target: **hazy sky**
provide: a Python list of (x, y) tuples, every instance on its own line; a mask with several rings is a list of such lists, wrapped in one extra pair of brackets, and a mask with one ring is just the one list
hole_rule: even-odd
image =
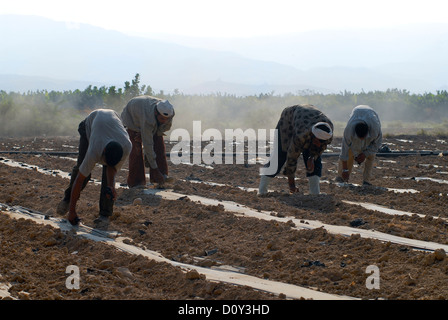
[(374, 1), (352, 0), (270, 0), (228, 0), (224, 1), (202, 0), (159, 0), (155, 1), (131, 0), (79, 0), (73, 1), (63, 0), (16, 0), (12, 1), (1, 1), (0, 14), (18, 14), (43, 16), (54, 20), (89, 24), (108, 29), (131, 33), (161, 33), (205, 37), (243, 37), (257, 35), (270, 35), (331, 28), (367, 27), (368, 28), (426, 22), (447, 23), (447, 0), (427, 0), (423, 1), (405, 0), (378, 0)]

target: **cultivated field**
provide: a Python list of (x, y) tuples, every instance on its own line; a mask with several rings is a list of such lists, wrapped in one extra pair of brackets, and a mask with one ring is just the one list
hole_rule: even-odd
[[(98, 215), (99, 185), (91, 182), (83, 192), (78, 203), (78, 212), (84, 226), (74, 230), (55, 210), (68, 183), (65, 174), (70, 172), (76, 158), (78, 137), (0, 139), (0, 150), (14, 152), (0, 154), (0, 297), (24, 299), (231, 299), (241, 300), (276, 299), (448, 299), (448, 229), (448, 137), (419, 136), (386, 136), (383, 142), (393, 151), (416, 152), (408, 155), (378, 157), (374, 169), (374, 187), (361, 187), (361, 168), (355, 167), (349, 186), (334, 183), (340, 139), (335, 139), (324, 162), (321, 190), (324, 194), (316, 196), (309, 195), (302, 160), (298, 163), (297, 182), (303, 193), (289, 195), (285, 177), (278, 177), (271, 182), (269, 196), (261, 198), (257, 196), (259, 164), (226, 164), (207, 166), (170, 164), (170, 175), (177, 180), (165, 189), (156, 189), (150, 185), (145, 189), (129, 189), (125, 186), (127, 162), (116, 180), (121, 186), (113, 215), (107, 230), (95, 231), (94, 221)], [(66, 283), (68, 266), (79, 267), (79, 289), (68, 289)], [(96, 167), (92, 179), (101, 180), (101, 168)], [(24, 151), (40, 151), (35, 155)], [(67, 154), (52, 154), (63, 151)]]

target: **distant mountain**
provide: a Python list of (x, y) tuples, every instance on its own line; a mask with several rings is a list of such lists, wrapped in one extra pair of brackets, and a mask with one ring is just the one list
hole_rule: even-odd
[(69, 24), (32, 16), (0, 15), (0, 29), (2, 33), (0, 56), (0, 90), (19, 91), (42, 89), (84, 89), (88, 84), (123, 87), (125, 82), (133, 79), (136, 73), (140, 74), (142, 84), (150, 85), (154, 90), (169, 92), (175, 89), (185, 93), (201, 93), (218, 92), (242, 95), (274, 92), (279, 93), (311, 90), (324, 93), (348, 90), (354, 92), (392, 88), (406, 89), (414, 92), (432, 91), (447, 87), (448, 67), (444, 57), (448, 56), (447, 33), (441, 29), (430, 36), (423, 32), (412, 34), (406, 33), (406, 41), (398, 39), (402, 32), (393, 33), (355, 32), (351, 33), (342, 31), (314, 32), (278, 37), (220, 40), (210, 39), (210, 44), (217, 43), (214, 48), (200, 48), (189, 39), (165, 37), (157, 39), (138, 36), (132, 36), (83, 24)]
[[(382, 90), (386, 88), (397, 88), (420, 92), (446, 89), (448, 85), (448, 23), (444, 24), (414, 24), (388, 28), (325, 30), (321, 30), (275, 36), (263, 36), (248, 38), (199, 38), (180, 36), (163, 36), (166, 41), (192, 47), (213, 49), (232, 48), (233, 52), (252, 59), (276, 62), (292, 66), (302, 71), (306, 76), (304, 83), (337, 91), (348, 90), (357, 91), (362, 90)], [(159, 40), (162, 35), (148, 34), (147, 36)]]
[(384, 71), (394, 65), (392, 72), (402, 71), (406, 74), (417, 74), (426, 68), (433, 69), (443, 67), (445, 72), (447, 66), (446, 59), (448, 52), (448, 21), (444, 24), (439, 23), (411, 24), (386, 28), (342, 29), (319, 30), (271, 36), (260, 36), (248, 38), (200, 38), (170, 35), (149, 34), (145, 35), (155, 39), (160, 39), (186, 46), (219, 50), (232, 47), (232, 51), (245, 57), (258, 60), (278, 62), (303, 70), (309, 70), (315, 68), (340, 67), (363, 68), (378, 68)]
[(71, 90), (73, 91), (77, 89), (83, 90), (90, 85), (100, 87), (106, 84), (100, 82), (82, 81), (77, 81), (73, 80), (50, 78), (48, 77), (34, 76), (14, 75), (4, 74), (0, 74), (0, 90), (8, 92), (25, 92), (32, 91), (32, 92), (45, 90), (50, 91), (60, 91)]
[(195, 94), (199, 92), (203, 94), (222, 93), (230, 93), (239, 96), (267, 94), (273, 93), (278, 94), (292, 93), (296, 94), (306, 92), (317, 92), (327, 94), (333, 92), (327, 88), (315, 87), (308, 85), (274, 85), (266, 83), (257, 85), (253, 85), (223, 81), (219, 79), (215, 81), (204, 82), (197, 85), (186, 88), (183, 92), (186, 94)]
[(22, 16), (0, 16), (0, 30), (9, 30), (2, 35), (2, 45), (6, 50), (0, 50), (0, 69), (2, 74), (36, 76), (58, 79), (72, 79), (78, 81), (100, 82), (122, 86), (124, 81), (133, 79), (136, 73), (140, 73), (142, 83), (167, 91), (177, 89), (183, 90), (204, 82), (222, 79), (227, 81), (255, 85), (262, 83), (294, 83), (303, 77), (302, 73), (295, 68), (277, 63), (248, 59), (233, 53), (191, 48), (161, 41), (129, 36), (120, 33), (86, 25), (75, 26), (38, 17)]

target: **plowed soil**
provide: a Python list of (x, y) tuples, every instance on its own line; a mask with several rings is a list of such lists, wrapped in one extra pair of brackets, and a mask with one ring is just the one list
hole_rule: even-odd
[[(400, 237), (448, 245), (448, 157), (436, 153), (431, 155), (418, 154), (395, 157), (376, 157), (373, 186), (362, 187), (362, 167), (355, 167), (349, 185), (336, 185), (337, 156), (324, 157), (321, 195), (309, 196), (303, 163), (299, 161), (296, 177), (301, 193), (290, 195), (285, 177), (274, 178), (269, 187), (272, 191), (265, 197), (257, 197), (260, 164), (226, 164), (203, 166), (169, 163), (170, 174), (176, 181), (165, 188), (184, 195), (196, 195), (223, 201), (228, 200), (284, 219), (284, 221), (268, 221), (226, 211), (222, 205), (204, 205), (183, 196), (174, 201), (145, 193), (143, 188), (130, 189), (126, 188), (127, 162), (116, 178), (122, 185), (107, 230), (120, 232), (133, 245), (155, 251), (171, 260), (206, 267), (230, 266), (239, 272), (258, 277), (315, 289), (323, 292), (363, 299), (409, 300), (426, 299), (448, 299), (448, 260), (444, 250), (428, 251), (416, 249), (410, 246), (352, 235), (348, 236), (331, 233), (324, 228), (297, 229), (291, 219), (319, 221), (325, 224), (372, 230)], [(178, 267), (121, 252), (107, 245), (78, 237), (75, 232), (65, 232), (24, 219), (14, 219), (0, 213), (0, 283), (9, 283), (8, 298), (31, 299), (202, 299), (206, 300), (225, 299), (285, 299), (285, 295), (275, 295), (246, 287), (208, 281), (204, 276), (184, 272)], [(66, 178), (0, 163), (0, 203), (28, 208), (56, 217), (56, 207), (69, 183)], [(48, 153), (58, 151), (77, 152), (77, 137), (35, 137), (19, 139), (0, 138), (0, 151), (23, 152), (3, 154), (0, 157), (58, 172), (70, 172), (77, 155), (56, 156)], [(448, 151), (448, 137), (420, 136), (386, 136), (383, 141), (391, 151)], [(85, 225), (95, 227), (94, 221), (98, 216), (99, 185), (89, 182), (78, 203), (78, 213)], [(66, 268), (70, 265), (80, 266), (81, 288), (76, 290), (66, 288)], [(410, 213), (406, 215), (394, 215), (364, 208), (345, 201), (374, 204)], [(375, 265), (379, 271), (379, 288), (368, 288), (366, 281), (370, 274), (366, 269)], [(328, 152), (338, 153), (340, 138), (336, 138)], [(101, 167), (97, 167), (91, 178), (101, 180)], [(43, 151), (38, 154), (28, 154), (24, 151)], [(172, 145), (167, 143), (168, 153)]]

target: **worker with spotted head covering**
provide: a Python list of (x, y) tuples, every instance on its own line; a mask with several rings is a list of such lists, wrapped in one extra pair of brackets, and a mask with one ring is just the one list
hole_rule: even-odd
[(306, 175), (309, 180), (309, 188), (310, 194), (320, 194), (320, 179), (322, 172), (322, 167), (321, 156), (328, 144), (332, 142), (334, 129), (333, 124), (330, 119), (313, 105), (296, 105), (285, 108), (281, 115), (276, 128), (276, 135), (274, 141), (274, 146), (271, 150), (271, 155), (270, 160), (261, 170), (260, 184), (258, 194), (263, 195), (267, 194), (267, 187), (271, 179), (277, 175), (284, 166), (284, 173), (288, 178), (289, 192), (294, 193), (299, 191), (295, 184), (295, 175), (298, 159), (302, 154), (306, 170)]

